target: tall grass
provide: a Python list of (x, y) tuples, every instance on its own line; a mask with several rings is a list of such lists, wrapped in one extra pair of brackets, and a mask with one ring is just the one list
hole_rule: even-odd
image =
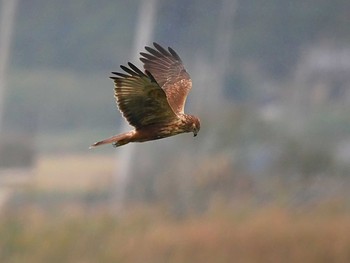
[(11, 263), (71, 262), (78, 263), (108, 262), (139, 263), (186, 263), (199, 262), (203, 263), (252, 262), (350, 262), (350, 212), (347, 199), (340, 199), (312, 205), (286, 207), (284, 202), (273, 204), (257, 204), (235, 196), (230, 202), (213, 201), (208, 209), (199, 213), (194, 212), (182, 217), (175, 217), (169, 202), (162, 200), (160, 204), (156, 202), (148, 205), (131, 206), (122, 214), (115, 215), (108, 191), (112, 181), (111, 175), (115, 166), (114, 158), (99, 155), (83, 156), (59, 156), (39, 158), (35, 172), (35, 176), (27, 189), (18, 189), (4, 209), (0, 211), (0, 262)]
[(241, 209), (236, 211), (218, 210), (203, 215), (177, 220), (165, 215), (162, 209), (139, 208), (129, 211), (122, 216), (115, 216), (106, 209), (98, 210), (85, 210), (72, 207), (61, 208), (59, 212), (48, 213), (31, 205), (31, 207), (22, 207), (21, 211), (9, 211), (0, 218), (0, 262), (25, 262), (29, 263), (50, 262), (138, 262), (146, 263), (177, 262), (181, 263), (194, 262), (329, 262), (350, 262), (350, 215), (341, 213), (332, 214), (321, 209), (300, 213), (277, 208), (263, 209), (254, 211)]

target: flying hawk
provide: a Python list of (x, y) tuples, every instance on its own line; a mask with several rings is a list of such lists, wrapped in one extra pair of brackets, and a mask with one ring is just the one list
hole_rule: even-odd
[(188, 115), (184, 113), (184, 107), (187, 96), (192, 86), (192, 82), (189, 75), (186, 71), (180, 58), (176, 52), (170, 47), (166, 50), (157, 43), (153, 43), (154, 47), (144, 47), (148, 53), (140, 52), (141, 57), (140, 59), (144, 64), (145, 73), (129, 62), (128, 67), (121, 65), (120, 67), (126, 73), (111, 72), (117, 76), (110, 77), (115, 82), (115, 96), (119, 109), (129, 124), (136, 128), (131, 131), (113, 136), (93, 144), (90, 148), (101, 145), (111, 143), (116, 147), (124, 145), (130, 142), (142, 142), (159, 139), (176, 135), (181, 133), (192, 132), (196, 136), (200, 129), (200, 122), (198, 118), (192, 115)]

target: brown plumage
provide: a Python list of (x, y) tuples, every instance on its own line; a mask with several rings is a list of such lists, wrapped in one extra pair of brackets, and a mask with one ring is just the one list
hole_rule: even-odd
[(120, 110), (130, 125), (136, 127), (132, 131), (113, 136), (104, 140), (95, 143), (90, 147), (111, 143), (116, 147), (132, 142), (141, 142), (159, 139), (175, 135), (182, 133), (191, 132), (196, 136), (200, 129), (200, 122), (198, 118), (192, 115), (188, 115), (184, 113), (184, 107), (187, 96), (192, 86), (192, 82), (189, 75), (185, 69), (180, 58), (174, 50), (169, 47), (167, 51), (157, 43), (153, 43), (154, 48), (144, 47), (148, 53), (141, 52), (141, 60), (144, 64), (145, 73), (129, 62), (128, 67), (120, 66), (125, 73), (111, 72), (116, 75), (110, 78), (114, 80), (115, 86), (115, 97)]

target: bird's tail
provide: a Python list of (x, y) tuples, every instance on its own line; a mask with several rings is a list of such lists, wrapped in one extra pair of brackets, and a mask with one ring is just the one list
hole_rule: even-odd
[(130, 131), (132, 132), (128, 132), (113, 136), (108, 138), (101, 141), (96, 142), (89, 147), (89, 149), (102, 145), (107, 144), (111, 144), (112, 142), (114, 147), (118, 147), (126, 144), (129, 143), (131, 138), (134, 133), (134, 131)]

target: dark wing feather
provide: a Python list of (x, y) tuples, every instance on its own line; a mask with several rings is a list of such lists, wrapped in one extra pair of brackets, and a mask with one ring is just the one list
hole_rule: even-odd
[(147, 72), (145, 74), (134, 65), (132, 63), (128, 63), (129, 67), (121, 66), (122, 69), (128, 74), (116, 72), (111, 72), (119, 77), (111, 77), (115, 83), (115, 95), (119, 109), (130, 124), (137, 129), (149, 125), (169, 122), (178, 117), (173, 111), (169, 104), (165, 93), (157, 83), (151, 74)]
[(170, 105), (175, 113), (183, 113), (186, 100), (188, 94), (192, 86), (192, 82), (190, 76), (186, 71), (180, 58), (176, 52), (169, 47), (168, 50), (165, 49), (158, 44), (153, 42), (155, 48), (145, 47), (145, 48), (148, 53), (141, 52), (140, 55), (143, 56), (139, 59), (144, 63), (144, 68), (152, 74), (157, 82), (162, 88), (165, 92)]

